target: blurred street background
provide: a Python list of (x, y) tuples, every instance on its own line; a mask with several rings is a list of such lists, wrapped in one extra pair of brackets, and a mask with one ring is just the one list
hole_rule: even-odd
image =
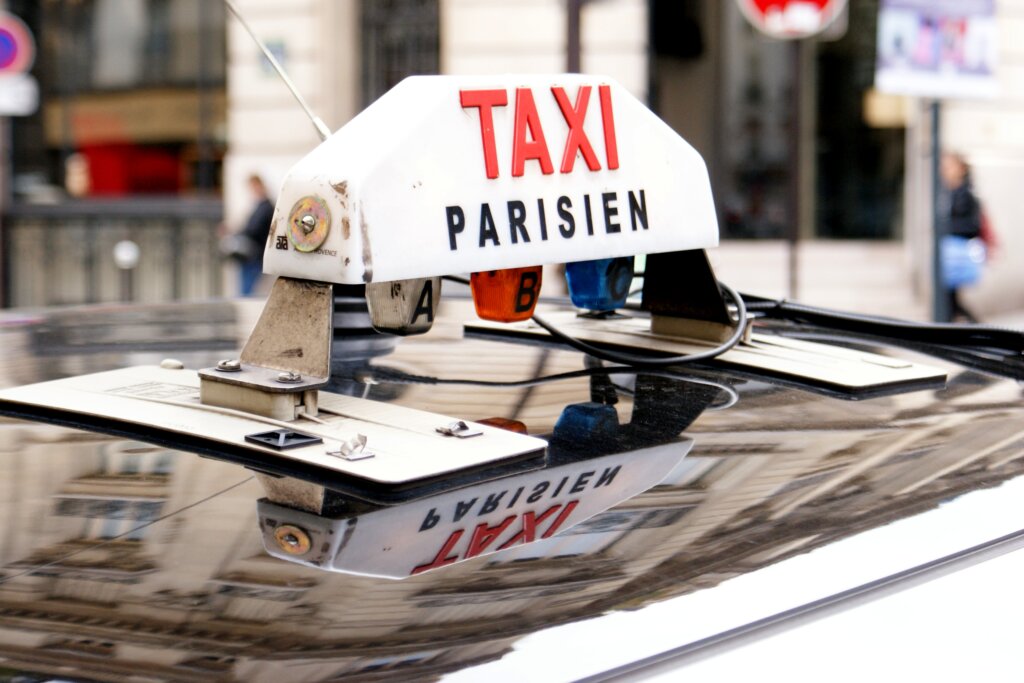
[[(920, 59), (920, 45), (908, 45), (899, 25), (923, 4), (912, 0), (858, 0), (844, 4), (826, 30), (806, 40), (779, 40), (754, 28), (744, 7), (772, 2), (720, 0), (236, 0), (242, 11), (322, 119), (335, 130), (407, 75), (558, 72), (574, 70), (611, 76), (644, 101), (702, 154), (708, 165), (719, 214), (722, 246), (710, 254), (720, 278), (749, 293), (795, 298), (809, 303), (923, 320), (933, 317), (937, 145), (960, 154), (972, 165), (973, 185), (999, 240), (977, 282), (961, 290), (961, 298), (981, 320), (1010, 320), (1024, 311), (1024, 233), (1018, 229), (1024, 174), (1024, 0), (970, 0), (930, 3), (960, 15), (941, 27), (915, 18), (916, 40), (932, 39), (944, 62), (933, 69), (934, 84), (891, 77), (892, 66)], [(0, 303), (8, 308), (125, 301), (158, 302), (238, 295), (238, 264), (222, 255), (224, 235), (241, 230), (254, 206), (249, 179), (258, 174), (273, 195), (289, 166), (319, 144), (315, 131), (241, 26), (214, 0), (9, 0), (0, 7), (21, 20), (35, 41), (34, 58), (24, 64), (25, 38), (0, 26)]]

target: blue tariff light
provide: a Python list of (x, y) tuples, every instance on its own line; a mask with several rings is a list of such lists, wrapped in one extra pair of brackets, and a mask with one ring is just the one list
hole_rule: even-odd
[(571, 404), (566, 406), (556, 422), (553, 431), (553, 440), (577, 445), (599, 439), (611, 438), (619, 427), (618, 414), (614, 407), (604, 404), (589, 402), (578, 404)]
[(570, 297), (573, 305), (579, 308), (594, 311), (610, 311), (625, 305), (633, 278), (634, 268), (634, 256), (622, 257), (570, 263), (566, 264), (566, 275)]

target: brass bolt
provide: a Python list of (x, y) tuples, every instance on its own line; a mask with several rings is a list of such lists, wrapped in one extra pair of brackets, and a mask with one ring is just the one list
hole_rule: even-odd
[(275, 530), (274, 535), (275, 540), (279, 548), (284, 552), (290, 555), (304, 555), (311, 549), (311, 540), (307, 532), (293, 525), (281, 525)]

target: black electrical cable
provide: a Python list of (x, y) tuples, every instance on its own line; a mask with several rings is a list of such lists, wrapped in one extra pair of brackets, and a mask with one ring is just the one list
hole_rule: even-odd
[(829, 329), (877, 336), (897, 340), (938, 346), (983, 347), (1018, 353), (1024, 352), (1024, 333), (1010, 329), (983, 325), (942, 323), (926, 323), (900, 320), (886, 317), (851, 313), (816, 307), (785, 300), (769, 299), (743, 294), (749, 310), (765, 318), (806, 323)]
[(544, 329), (556, 339), (578, 350), (605, 361), (643, 367), (662, 367), (710, 360), (730, 350), (741, 341), (745, 333), (748, 319), (746, 306), (742, 296), (729, 286), (719, 280), (718, 286), (736, 304), (737, 316), (734, 333), (723, 343), (705, 351), (678, 356), (664, 357), (639, 356), (617, 352), (597, 347), (570, 336), (536, 315), (531, 320)]
[(373, 367), (371, 372), (364, 374), (358, 371), (352, 379), (358, 382), (385, 382), (397, 384), (454, 385), (508, 388), (518, 388), (539, 386), (558, 381), (598, 375), (644, 374), (713, 387), (718, 389), (729, 397), (722, 405), (712, 406), (710, 410), (721, 410), (732, 406), (740, 399), (736, 389), (726, 384), (707, 379), (659, 369), (645, 369), (627, 366), (598, 366), (589, 368), (520, 380), (485, 380), (454, 378), (442, 378), (412, 374), (397, 369), (382, 367)]

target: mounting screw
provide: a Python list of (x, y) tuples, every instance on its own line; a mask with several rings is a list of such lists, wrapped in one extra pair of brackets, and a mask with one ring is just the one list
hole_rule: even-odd
[(238, 372), (242, 369), (240, 361), (236, 359), (220, 360), (216, 366), (216, 370), (223, 372)]
[(278, 527), (274, 532), (274, 538), (279, 548), (286, 553), (293, 555), (302, 555), (308, 552), (311, 546), (311, 540), (308, 534), (303, 530), (298, 527), (286, 524)]
[(307, 234), (311, 233), (315, 229), (316, 225), (316, 218), (309, 214), (305, 214), (300, 220), (302, 227), (303, 231)]
[(298, 373), (294, 372), (282, 372), (278, 374), (276, 379), (278, 382), (285, 383), (298, 383), (302, 381), (302, 375)]

